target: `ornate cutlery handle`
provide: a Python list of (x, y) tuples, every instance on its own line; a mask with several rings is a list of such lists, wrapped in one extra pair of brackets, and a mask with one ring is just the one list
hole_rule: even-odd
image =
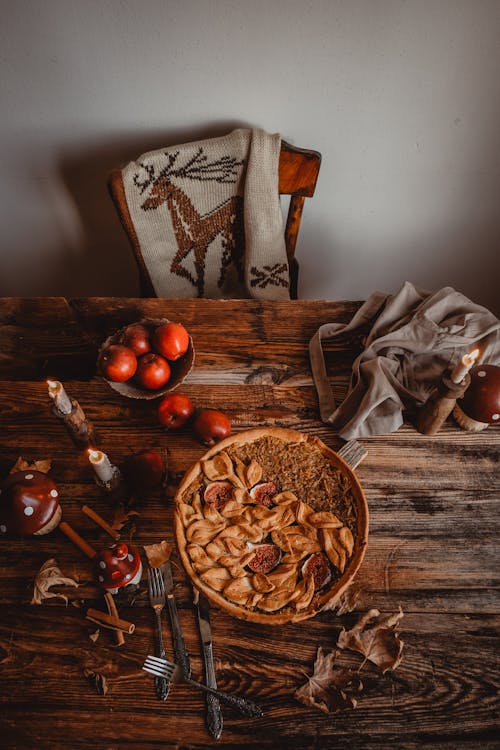
[(184, 676), (189, 678), (191, 674), (191, 668), (189, 656), (186, 647), (179, 622), (177, 609), (175, 601), (172, 595), (167, 595), (167, 602), (172, 630), (172, 634), (173, 648), (176, 662), (180, 667)]
[(237, 709), (244, 715), (251, 718), (257, 718), (262, 716), (263, 714), (262, 708), (252, 701), (239, 696), (232, 695), (216, 689), (210, 688), (202, 684), (191, 679), (185, 679), (186, 682), (206, 692), (218, 697), (223, 702)]
[[(156, 655), (162, 658), (166, 658), (166, 654), (163, 642), (161, 622), (161, 610), (155, 610), (157, 622), (157, 638)], [(165, 701), (169, 695), (170, 689), (170, 681), (163, 677), (155, 677), (155, 685), (157, 694), (159, 699)]]
[[(206, 703), (207, 709), (206, 720), (209, 734), (216, 739), (219, 739), (222, 733), (223, 725), (223, 719), (220, 707), (219, 699), (214, 695), (210, 693), (206, 693)], [(203, 646), (203, 651), (205, 671), (205, 683), (209, 688), (216, 689), (217, 685), (213, 662), (212, 647), (210, 643), (205, 643)]]

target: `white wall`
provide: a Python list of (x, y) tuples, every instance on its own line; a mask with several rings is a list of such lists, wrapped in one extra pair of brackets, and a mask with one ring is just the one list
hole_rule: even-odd
[(131, 295), (139, 292), (134, 264), (105, 187), (108, 170), (150, 148), (226, 132), (234, 126), (252, 125), (279, 132), (290, 142), (322, 151), (323, 163), (316, 196), (306, 206), (297, 254), (301, 264), (299, 295), (303, 297), (363, 298), (376, 288), (394, 292), (406, 278), (428, 289), (450, 284), (499, 313), (498, 276), (500, 241), (500, 1), (492, 0), (140, 0), (1, 0), (0, 55), (1, 120), (0, 125), (0, 295)]

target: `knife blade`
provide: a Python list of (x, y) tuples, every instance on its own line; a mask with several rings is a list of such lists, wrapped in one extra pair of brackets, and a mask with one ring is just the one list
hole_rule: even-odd
[(189, 678), (191, 675), (191, 668), (189, 656), (186, 647), (182, 632), (173, 591), (174, 587), (170, 560), (162, 565), (164, 581), (167, 607), (172, 631), (172, 638), (175, 660), (184, 675)]
[[(194, 589), (194, 601), (197, 607), (198, 622), (200, 635), (202, 644), (202, 649), (205, 673), (205, 683), (208, 687), (216, 689), (217, 685), (213, 660), (212, 636), (211, 631), (209, 603), (204, 595), (196, 589)], [(219, 699), (215, 696), (207, 693), (205, 697), (207, 706), (206, 719), (207, 727), (210, 735), (216, 739), (219, 739), (222, 733), (223, 725), (223, 719)]]

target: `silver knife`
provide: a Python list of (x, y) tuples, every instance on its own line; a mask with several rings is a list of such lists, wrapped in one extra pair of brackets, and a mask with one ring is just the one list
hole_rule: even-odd
[(167, 608), (171, 625), (172, 633), (173, 648), (176, 662), (179, 666), (183, 673), (188, 679), (191, 675), (191, 667), (189, 657), (184, 640), (179, 620), (176, 604), (174, 597), (173, 590), (174, 586), (170, 561), (168, 561), (162, 565), (165, 588)]
[[(205, 683), (208, 687), (216, 689), (217, 685), (213, 661), (212, 640), (210, 620), (210, 611), (209, 604), (205, 596), (196, 589), (193, 589), (194, 595), (194, 602), (197, 606), (198, 621), (199, 629), (202, 645), (205, 674)], [(206, 704), (207, 708), (206, 719), (209, 734), (216, 739), (219, 739), (222, 733), (223, 725), (223, 720), (219, 700), (216, 696), (210, 694), (206, 694)]]

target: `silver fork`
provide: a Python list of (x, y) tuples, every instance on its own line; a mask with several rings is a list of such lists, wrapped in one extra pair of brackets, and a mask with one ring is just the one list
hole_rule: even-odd
[(142, 668), (145, 671), (155, 676), (155, 679), (162, 677), (170, 681), (174, 675), (174, 671), (179, 676), (181, 680), (205, 692), (216, 696), (223, 702), (237, 709), (244, 715), (252, 718), (261, 717), (263, 714), (262, 708), (252, 701), (239, 696), (226, 693), (217, 689), (214, 689), (185, 676), (177, 665), (163, 657), (159, 658), (155, 656), (148, 655)]
[[(156, 630), (157, 634), (155, 651), (157, 657), (164, 658), (166, 657), (162, 634), (161, 613), (165, 605), (166, 598), (164, 586), (163, 577), (158, 569), (154, 568), (148, 568), (148, 591), (150, 603), (155, 612), (156, 618)], [(166, 675), (160, 676), (155, 676), (155, 685), (157, 694), (160, 699), (164, 701), (167, 699), (170, 689), (170, 679)]]

